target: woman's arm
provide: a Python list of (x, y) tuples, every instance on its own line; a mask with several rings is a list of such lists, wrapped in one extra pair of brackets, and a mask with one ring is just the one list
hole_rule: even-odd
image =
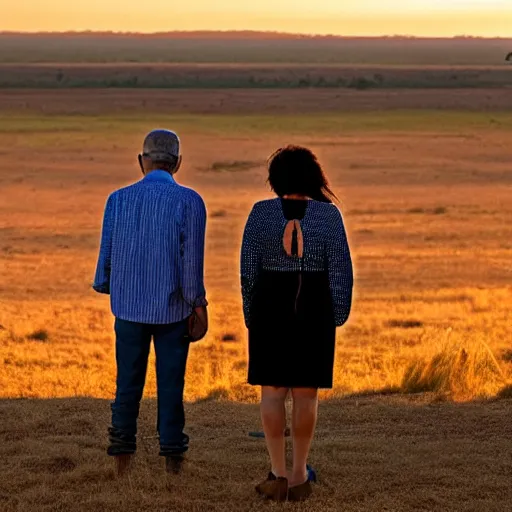
[(331, 293), (332, 297), (335, 321), (338, 327), (343, 325), (348, 319), (350, 313), (352, 302), (353, 278), (353, 270), (350, 252), (346, 233), (342, 217), (338, 208), (334, 207), (332, 216), (329, 220), (330, 234), (327, 244), (327, 263)]
[(260, 268), (260, 259), (261, 249), (259, 235), (259, 224), (257, 212), (257, 205), (255, 205), (250, 214), (245, 227), (242, 245), (241, 256), (241, 283), (245, 324), (249, 327), (252, 299)]

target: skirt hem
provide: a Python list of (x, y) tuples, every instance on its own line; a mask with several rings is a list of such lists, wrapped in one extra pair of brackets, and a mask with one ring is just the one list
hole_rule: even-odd
[(252, 386), (260, 386), (280, 388), (296, 388), (319, 389), (332, 389), (334, 385), (330, 384), (319, 385), (317, 384), (313, 385), (310, 383), (295, 383), (291, 384), (277, 383), (271, 383), (262, 381), (254, 380), (249, 380), (248, 384)]

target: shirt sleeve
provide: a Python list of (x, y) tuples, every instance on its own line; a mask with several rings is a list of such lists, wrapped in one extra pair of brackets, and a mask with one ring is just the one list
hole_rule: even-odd
[(339, 327), (346, 323), (349, 317), (352, 303), (353, 281), (353, 267), (347, 237), (342, 217), (338, 208), (335, 208), (335, 212), (332, 217), (330, 229), (330, 234), (327, 244), (327, 263), (330, 287), (336, 325)]
[(242, 244), (241, 257), (241, 283), (244, 315), (246, 327), (249, 327), (250, 321), (250, 314), (253, 296), (261, 265), (261, 244), (258, 236), (259, 230), (258, 220), (255, 206), (251, 212), (245, 227)]
[(93, 285), (93, 289), (98, 293), (109, 294), (110, 290), (111, 264), (112, 240), (113, 230), (113, 204), (114, 200), (112, 194), (107, 201), (104, 213), (102, 232), (99, 255), (95, 277)]
[(207, 215), (204, 202), (200, 196), (194, 193), (186, 201), (181, 236), (181, 249), (183, 265), (182, 271), (180, 276), (181, 282), (181, 287), (184, 301), (193, 308), (207, 305), (206, 294), (204, 283), (204, 263), (205, 241), (206, 223)]

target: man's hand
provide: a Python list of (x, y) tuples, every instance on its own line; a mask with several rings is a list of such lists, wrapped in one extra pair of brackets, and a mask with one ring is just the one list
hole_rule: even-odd
[(194, 309), (191, 315), (188, 320), (188, 337), (189, 341), (194, 342), (199, 341), (205, 337), (207, 333), (208, 329), (208, 315), (206, 306), (201, 306)]

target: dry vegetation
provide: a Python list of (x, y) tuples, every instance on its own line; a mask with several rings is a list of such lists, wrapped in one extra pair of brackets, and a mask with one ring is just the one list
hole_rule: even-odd
[[(334, 389), (323, 395), (334, 400), (325, 404), (313, 459), (323, 473), (317, 501), (303, 510), (338, 510), (342, 500), (346, 510), (505, 511), (510, 502), (510, 443), (505, 434), (509, 428), (512, 373), (510, 305), (512, 301), (512, 223), (510, 153), (512, 138), (512, 111), (488, 92), (467, 92), (447, 101), (459, 102), (457, 110), (421, 110), (418, 102), (434, 103), (428, 92), (386, 96), (379, 93), (317, 95), (281, 93), (211, 92), (208, 100), (196, 101), (200, 93), (79, 93), (3, 93), (0, 97), (1, 202), (0, 207), (0, 397), (0, 452), (5, 476), (0, 479), (0, 510), (257, 510), (260, 506), (248, 485), (266, 469), (262, 444), (246, 438), (247, 431), (258, 429), (257, 409), (252, 405), (211, 402), (215, 398), (256, 403), (258, 391), (246, 385), (246, 350), (238, 283), (238, 252), (243, 224), (253, 202), (266, 196), (264, 159), (273, 149), (287, 142), (304, 143), (317, 151), (342, 199), (357, 269), (355, 312), (348, 326), (339, 332)], [(186, 389), (193, 446), (187, 477), (167, 484), (155, 467), (153, 428), (154, 401), (146, 400), (142, 425), (143, 442), (137, 472), (128, 484), (114, 484), (101, 444), (108, 421), (107, 401), (112, 397), (115, 373), (111, 316), (106, 299), (91, 292), (103, 205), (109, 191), (139, 178), (135, 158), (143, 133), (157, 125), (174, 127), (182, 132), (186, 163), (179, 178), (202, 193), (210, 210), (206, 272), (213, 326), (207, 340), (192, 347)], [(459, 405), (436, 402), (472, 400), (499, 396), (504, 400)], [(151, 365), (146, 396), (155, 395), (155, 375)], [(276, 116), (268, 105), (284, 105), (283, 115)], [(245, 104), (244, 116), (235, 115), (239, 104)], [(488, 101), (501, 112), (486, 112)], [(382, 393), (394, 394), (387, 398), (369, 396)], [(411, 399), (406, 393), (428, 393)]]
[[(256, 391), (245, 384), (245, 334), (241, 319), (238, 277), (238, 250), (244, 221), (253, 201), (266, 196), (264, 159), (274, 148), (288, 141), (308, 144), (320, 154), (342, 199), (355, 256), (357, 273), (357, 298), (352, 322), (340, 333), (336, 371), (336, 387), (328, 396), (377, 390), (432, 391), (464, 398), (495, 395), (512, 374), (510, 353), (511, 243), (508, 154), (512, 133), (511, 114), (416, 111), (356, 112), (324, 115), (244, 116), (193, 115), (172, 117), (153, 112), (150, 97), (146, 109), (96, 117), (87, 113), (89, 103), (94, 109), (95, 99), (79, 96), (81, 113), (47, 116), (55, 105), (62, 110), (64, 97), (39, 93), (45, 116), (29, 105), (24, 112), (6, 111), (0, 121), (1, 148), (4, 162), (17, 162), (13, 168), (2, 167), (1, 252), (2, 307), (0, 313), (1, 396), (47, 397), (85, 395), (104, 398), (111, 396), (114, 378), (111, 319), (107, 301), (89, 290), (94, 270), (102, 209), (109, 191), (139, 177), (134, 157), (143, 134), (154, 125), (176, 126), (183, 134), (186, 164), (180, 179), (196, 187), (205, 197), (211, 216), (208, 235), (206, 277), (211, 304), (213, 329), (206, 341), (193, 348), (186, 396), (191, 401), (213, 394), (239, 400), (256, 401)], [(154, 380), (151, 374), (147, 393), (154, 395)], [(76, 108), (71, 92), (64, 103)], [(431, 375), (432, 367), (447, 374)], [(7, 96), (5, 104), (16, 104)]]
[(349, 89), (364, 90), (368, 89), (467, 88), (494, 88), (512, 85), (512, 75), (510, 66), (504, 65), (486, 66), (413, 66), (296, 64), (152, 64), (145, 63), (135, 64), (116, 63), (98, 64), (69, 63), (59, 64), (0, 64), (0, 88), (126, 88), (210, 89), (215, 88), (261, 89), (322, 88)]
[(502, 87), (512, 85), (510, 68), (504, 58), (512, 48), (512, 39), (420, 39), (399, 37), (373, 38), (312, 37), (258, 33), (208, 33), (139, 35), (135, 34), (0, 34), (0, 88), (174, 88), (238, 88), (242, 89), (287, 88), (385, 89), (406, 88), (463, 88)]

